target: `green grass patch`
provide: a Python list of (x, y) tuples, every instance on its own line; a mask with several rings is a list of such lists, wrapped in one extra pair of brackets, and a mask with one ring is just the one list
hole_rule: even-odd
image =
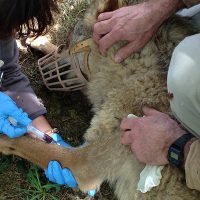
[[(56, 184), (47, 183), (43, 184), (39, 174), (39, 169), (37, 166), (33, 165), (29, 170), (29, 171), (27, 175), (27, 181), (30, 185), (29, 188), (19, 188), (19, 192), (20, 192), (24, 193), (25, 199), (30, 200), (35, 200), (39, 199), (44, 200), (46, 199), (59, 200), (58, 198), (54, 196), (56, 194), (61, 191), (61, 186)], [(52, 191), (54, 194), (53, 196)]]
[(75, 25), (80, 18), (82, 18), (87, 8), (91, 2), (91, 0), (64, 0), (60, 3), (59, 4), (60, 13), (55, 19), (55, 26), (51, 29), (50, 34), (52, 38), (52, 42), (55, 44), (61, 44), (64, 42), (66, 42), (68, 36), (72, 31)]

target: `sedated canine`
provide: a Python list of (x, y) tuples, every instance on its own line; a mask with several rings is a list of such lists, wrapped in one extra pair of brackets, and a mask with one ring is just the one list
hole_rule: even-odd
[[(186, 186), (183, 172), (171, 166), (166, 166), (162, 173), (163, 177), (159, 186), (144, 194), (140, 193), (136, 189), (140, 173), (145, 166), (138, 162), (132, 153), (129, 147), (119, 144), (120, 132), (119, 126), (121, 119), (125, 117), (130, 113), (141, 116), (141, 106), (144, 105), (152, 106), (162, 111), (170, 114), (169, 101), (167, 97), (166, 81), (167, 69), (173, 48), (182, 40), (187, 36), (197, 33), (197, 31), (191, 24), (189, 19), (182, 18), (174, 15), (161, 26), (159, 30), (150, 42), (139, 52), (126, 59), (123, 64), (118, 64), (113, 61), (113, 56), (116, 51), (124, 43), (119, 43), (113, 46), (109, 51), (107, 57), (101, 57), (94, 43), (91, 46), (91, 52), (89, 56), (90, 75), (91, 79), (87, 86), (87, 95), (93, 105), (94, 115), (90, 127), (86, 132), (84, 136), (89, 145), (73, 150), (66, 149), (56, 145), (44, 143), (26, 136), (14, 140), (10, 139), (5, 136), (0, 136), (0, 152), (7, 154), (14, 154), (20, 156), (33, 162), (44, 168), (46, 168), (50, 160), (58, 160), (63, 166), (71, 169), (78, 183), (79, 187), (82, 191), (87, 191), (91, 189), (98, 189), (103, 181), (107, 181), (114, 185), (116, 197), (120, 200), (155, 200), (168, 199), (195, 200), (199, 199), (200, 193), (196, 191), (188, 189)], [(91, 36), (88, 26), (91, 27), (99, 13), (112, 10), (125, 5), (142, 2), (138, 0), (127, 1), (105, 0), (99, 0), (92, 3), (85, 17), (85, 24), (87, 24), (87, 29), (85, 37)], [(77, 34), (75, 30), (74, 34)]]

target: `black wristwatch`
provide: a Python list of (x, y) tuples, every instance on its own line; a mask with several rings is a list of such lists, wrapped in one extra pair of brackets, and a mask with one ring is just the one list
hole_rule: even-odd
[(183, 166), (184, 158), (184, 147), (189, 140), (194, 137), (191, 133), (186, 133), (188, 134), (185, 134), (180, 137), (169, 147), (168, 154), (168, 159), (169, 163), (170, 163), (175, 166), (179, 168), (182, 166)]

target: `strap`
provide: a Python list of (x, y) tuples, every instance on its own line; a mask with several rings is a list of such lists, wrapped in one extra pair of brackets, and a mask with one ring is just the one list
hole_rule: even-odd
[(180, 167), (183, 165), (184, 159), (184, 148), (187, 142), (194, 137), (191, 133), (186, 133), (188, 134), (185, 134), (180, 137), (169, 147), (168, 154), (168, 161), (173, 165), (179, 168)]
[(87, 39), (78, 43), (69, 49), (70, 53), (71, 54), (78, 53), (86, 51), (90, 51), (91, 50), (90, 46), (94, 43), (93, 42), (92, 38), (88, 38), (90, 39)]
[[(76, 66), (75, 67), (77, 74), (79, 74), (79, 77), (82, 77), (83, 81), (84, 82), (88, 82), (88, 81), (90, 78), (90, 69), (88, 61), (89, 56), (91, 49), (91, 45), (93, 44), (93, 40), (94, 39), (90, 38), (89, 39), (82, 41), (78, 43), (69, 49), (69, 53), (72, 59), (72, 63)], [(84, 63), (85, 75), (87, 75), (87, 77), (83, 77), (83, 71), (82, 73), (81, 68), (77, 58), (76, 58), (75, 54), (80, 53), (81, 53), (84, 52)]]
[(186, 133), (188, 134), (185, 134), (178, 138), (172, 145), (177, 145), (175, 146), (179, 147), (183, 152), (185, 144), (192, 138), (195, 137), (190, 133)]

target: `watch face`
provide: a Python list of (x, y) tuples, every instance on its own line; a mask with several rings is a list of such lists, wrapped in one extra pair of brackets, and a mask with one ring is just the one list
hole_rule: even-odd
[(177, 167), (181, 167), (183, 163), (184, 159), (184, 147), (187, 142), (193, 137), (195, 137), (190, 133), (186, 133), (188, 134), (185, 134), (180, 137), (169, 147), (168, 154), (168, 160), (169, 162)]
[(171, 164), (177, 166), (175, 167), (179, 167), (181, 165), (182, 159), (182, 155), (181, 150), (176, 147), (172, 146), (169, 148), (168, 155), (168, 159)]
[(170, 152), (170, 157), (176, 160), (180, 159), (179, 158), (178, 154), (174, 152)]

